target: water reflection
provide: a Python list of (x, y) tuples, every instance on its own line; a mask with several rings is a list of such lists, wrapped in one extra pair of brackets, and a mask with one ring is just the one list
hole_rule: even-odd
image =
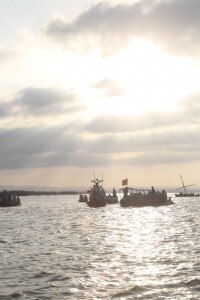
[(75, 299), (134, 299), (198, 299), (199, 273), (200, 269), (199, 258), (200, 253), (199, 236), (200, 231), (199, 218), (199, 202), (195, 199), (188, 202), (179, 198), (174, 206), (163, 207), (123, 208), (118, 204), (96, 209), (90, 208), (83, 203), (79, 203), (77, 197), (60, 197), (24, 198), (22, 206), (18, 209), (1, 211), (1, 246), (0, 251), (1, 259), (0, 280), (1, 296), (11, 295), (16, 292), (21, 293), (30, 299), (64, 299), (68, 297)]

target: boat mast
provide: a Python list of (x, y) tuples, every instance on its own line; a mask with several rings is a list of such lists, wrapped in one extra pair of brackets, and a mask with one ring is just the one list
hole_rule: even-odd
[(183, 186), (185, 193), (186, 195), (186, 189), (181, 175), (180, 175)]

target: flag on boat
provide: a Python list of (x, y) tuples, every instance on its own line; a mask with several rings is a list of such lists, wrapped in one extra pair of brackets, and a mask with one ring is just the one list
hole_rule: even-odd
[(128, 185), (128, 179), (124, 179), (123, 181), (122, 179), (122, 187), (124, 185)]

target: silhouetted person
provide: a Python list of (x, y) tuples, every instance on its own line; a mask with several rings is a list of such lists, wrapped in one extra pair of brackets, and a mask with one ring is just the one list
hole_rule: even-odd
[(123, 190), (124, 196), (127, 196), (128, 194), (128, 187), (126, 186)]
[(116, 191), (114, 187), (113, 190), (113, 196), (116, 197)]

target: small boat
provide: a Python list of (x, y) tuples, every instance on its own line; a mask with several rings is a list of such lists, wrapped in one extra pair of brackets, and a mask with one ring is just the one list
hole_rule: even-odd
[(115, 188), (113, 188), (112, 193), (113, 194), (106, 195), (106, 198), (107, 204), (115, 204), (119, 202), (118, 199), (117, 194)]
[(104, 180), (95, 179), (90, 181), (94, 183), (93, 188), (90, 189), (89, 196), (89, 200), (86, 202), (88, 206), (93, 207), (101, 207), (106, 206), (107, 203), (106, 198), (106, 194), (103, 188), (99, 185)]
[(0, 207), (6, 207), (19, 206), (21, 205), (21, 201), (19, 197), (14, 194), (9, 193), (9, 192), (5, 190), (2, 192), (0, 192)]
[[(140, 189), (130, 188), (126, 187), (125, 189), (123, 198), (120, 201), (120, 205), (123, 207), (136, 207), (157, 206), (165, 206), (174, 204), (170, 197), (167, 197), (167, 193), (163, 190), (162, 192), (156, 191), (152, 186), (151, 190), (147, 189)], [(131, 192), (130, 193), (130, 194), (127, 193)]]
[(183, 181), (182, 175), (180, 175), (180, 176), (182, 183), (182, 187), (178, 188), (173, 191), (176, 191), (182, 189), (184, 189), (184, 194), (183, 192), (175, 193), (175, 196), (178, 197), (200, 197), (200, 194), (189, 193), (186, 191), (186, 187), (192, 186), (200, 183), (192, 184), (185, 186), (184, 182)]
[(200, 196), (199, 192), (198, 194), (190, 193), (185, 193), (180, 192), (180, 193), (177, 194), (176, 192), (175, 195), (177, 197), (200, 197)]
[(119, 202), (118, 199), (119, 198), (115, 195), (106, 195), (106, 198), (107, 204), (115, 204)]
[(79, 197), (79, 202), (87, 202), (88, 200), (88, 196), (84, 194), (80, 194)]

